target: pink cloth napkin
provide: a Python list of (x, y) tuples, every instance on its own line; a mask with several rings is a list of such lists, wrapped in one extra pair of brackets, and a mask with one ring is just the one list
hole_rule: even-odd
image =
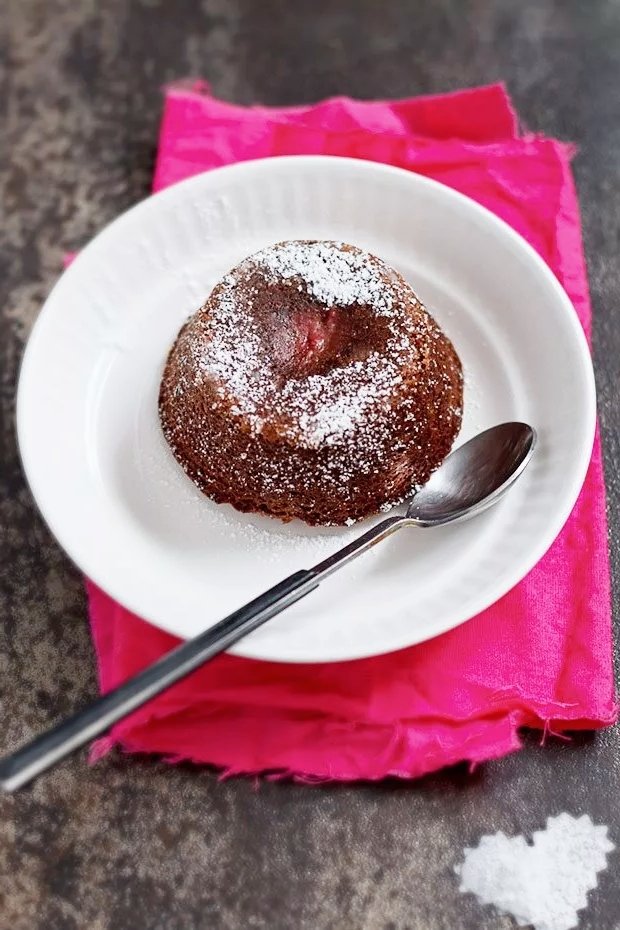
[[(92, 751), (95, 759), (116, 744), (127, 751), (160, 753), (171, 761), (185, 759), (214, 764), (228, 774), (267, 772), (310, 780), (379, 779), (389, 775), (410, 778), (465, 759), (474, 764), (519, 748), (518, 728), (529, 725), (550, 732), (607, 725), (615, 719), (605, 501), (599, 437), (582, 494), (558, 540), (525, 580), (492, 607), (460, 627), (427, 643), (395, 653), (349, 663), (285, 665), (223, 655), (115, 727)], [(516, 118), (504, 88), (498, 85), (439, 96), (400, 101), (362, 102), (341, 98), (303, 108), (239, 107), (213, 99), (204, 85), (196, 83), (169, 88), (166, 97), (154, 186), (159, 189), (195, 173), (240, 160), (277, 154), (324, 153), (378, 160), (428, 175), (469, 195), (505, 219), (538, 250), (568, 291), (584, 329), (589, 334), (591, 315), (575, 191), (569, 166), (571, 147), (548, 138), (519, 133)], [(89, 582), (90, 610), (102, 691), (111, 688), (174, 646), (176, 640), (125, 610)]]

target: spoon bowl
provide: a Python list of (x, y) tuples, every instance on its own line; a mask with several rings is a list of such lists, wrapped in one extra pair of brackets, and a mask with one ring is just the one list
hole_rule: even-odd
[(428, 482), (415, 494), (406, 512), (406, 517), (418, 526), (429, 527), (469, 519), (496, 503), (509, 489), (526, 467), (533, 453), (536, 443), (536, 432), (530, 425), (518, 422), (507, 422), (482, 432), (452, 452), (432, 475)]

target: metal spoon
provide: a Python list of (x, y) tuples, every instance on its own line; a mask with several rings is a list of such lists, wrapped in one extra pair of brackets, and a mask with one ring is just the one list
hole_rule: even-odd
[(79, 747), (106, 731), (115, 723), (316, 588), (322, 580), (403, 526), (433, 527), (470, 518), (494, 504), (503, 496), (527, 465), (536, 441), (535, 431), (526, 424), (514, 422), (500, 425), (481, 433), (450, 454), (425, 485), (415, 494), (405, 513), (387, 518), (313, 568), (295, 573), (198, 636), (182, 644), (131, 679), (0, 761), (0, 786), (6, 791), (14, 791)]

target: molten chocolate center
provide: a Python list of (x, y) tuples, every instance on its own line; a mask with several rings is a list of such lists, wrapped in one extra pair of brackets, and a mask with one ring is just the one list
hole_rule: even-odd
[(354, 361), (363, 361), (373, 352), (379, 351), (390, 335), (385, 321), (378, 318), (370, 306), (355, 304), (349, 306), (326, 308), (293, 282), (264, 285), (255, 295), (252, 306), (252, 313), (267, 357), (278, 380), (299, 379), (314, 375), (322, 375), (334, 369), (343, 367)]

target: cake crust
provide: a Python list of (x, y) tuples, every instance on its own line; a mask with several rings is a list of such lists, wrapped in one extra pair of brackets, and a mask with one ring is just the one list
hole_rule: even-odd
[(297, 517), (310, 524), (348, 524), (399, 502), (427, 479), (449, 451), (460, 428), (463, 397), (462, 368), (455, 349), (401, 275), (374, 255), (340, 242), (306, 240), (281, 242), (245, 259), (218, 283), (203, 306), (184, 324), (167, 358), (160, 389), (159, 410), (163, 432), (178, 462), (197, 486), (214, 501), (230, 503), (241, 511), (266, 513), (286, 521)]

